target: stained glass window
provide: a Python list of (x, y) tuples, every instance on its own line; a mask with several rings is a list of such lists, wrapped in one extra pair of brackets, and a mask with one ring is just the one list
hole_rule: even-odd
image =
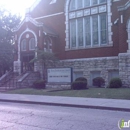
[(76, 8), (76, 0), (71, 0), (70, 5), (70, 6), (69, 10), (72, 11), (70, 10), (75, 10)]
[(100, 0), (99, 2), (101, 3), (105, 3), (107, 1), (105, 0)]
[(69, 9), (70, 11), (75, 10), (80, 8), (87, 7), (99, 4), (105, 3), (107, 1), (105, 0), (71, 0)]
[(21, 43), (21, 49), (22, 51), (26, 51), (26, 39), (23, 39)]
[[(69, 25), (70, 23), (70, 47), (75, 48), (86, 46), (87, 47), (95, 46), (99, 46), (102, 45), (107, 44), (108, 31), (107, 30), (107, 13), (105, 13), (99, 12), (101, 13), (96, 12), (93, 14), (89, 13), (84, 13), (86, 15), (82, 17), (76, 15), (77, 17), (70, 18)], [(93, 6), (98, 8), (100, 5), (98, 4), (103, 4), (107, 2), (107, 0), (71, 0), (69, 9), (75, 13), (76, 14), (79, 10), (77, 10), (82, 8), (84, 9), (80, 10), (83, 14), (84, 11), (85, 10), (92, 11), (90, 10), (94, 7)], [(70, 13), (72, 13), (71, 11)], [(74, 11), (75, 10), (77, 11)]]
[(98, 4), (98, 0), (92, 0), (92, 5), (94, 5)]
[(83, 0), (77, 0), (77, 9), (82, 8), (83, 8)]
[(91, 34), (90, 21), (90, 17), (86, 17), (85, 20), (85, 41), (86, 45), (91, 45)]
[(84, 0), (84, 6), (86, 7), (90, 6), (90, 0)]
[(78, 30), (78, 44), (79, 46), (83, 46), (83, 18), (81, 18), (77, 20)]
[(45, 37), (44, 42), (45, 46), (46, 44), (45, 48), (46, 46), (46, 51), (49, 52), (50, 52), (50, 48), (51, 50), (50, 46), (52, 45), (52, 41), (50, 37)]
[(32, 37), (29, 41), (29, 49), (31, 50), (35, 50), (35, 39), (33, 38)]
[(76, 20), (72, 20), (71, 22), (70, 20), (70, 42), (72, 47), (76, 47)]
[(101, 36), (101, 39), (100, 37), (101, 41), (101, 44), (106, 44), (107, 40), (107, 27), (106, 23), (107, 25), (106, 20), (107, 22), (106, 18), (106, 14), (102, 14), (101, 16), (100, 14), (100, 26), (101, 34), (100, 32)]
[(98, 43), (98, 15), (96, 15), (92, 17), (92, 22), (93, 34), (92, 33), (93, 39), (93, 45), (97, 45)]

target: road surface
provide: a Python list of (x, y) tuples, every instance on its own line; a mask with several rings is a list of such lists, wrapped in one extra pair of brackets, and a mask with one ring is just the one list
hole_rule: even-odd
[(129, 112), (111, 111), (101, 110), (89, 109), (66, 107), (54, 106), (34, 105), (27, 104), (9, 103), (1, 103), (0, 101), (0, 130), (119, 130), (118, 125), (118, 121), (121, 119), (125, 119), (126, 121), (130, 120), (130, 114)]

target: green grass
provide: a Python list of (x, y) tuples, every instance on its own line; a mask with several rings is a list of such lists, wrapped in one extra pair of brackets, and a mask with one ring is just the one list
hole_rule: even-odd
[(60, 96), (75, 97), (80, 97), (95, 98), (102, 98), (117, 99), (130, 99), (130, 88), (120, 88), (116, 89), (104, 88), (90, 88), (86, 90), (73, 90), (51, 91), (51, 92), (46, 89), (39, 90), (30, 88), (26, 88), (28, 89), (22, 89), (14, 90), (6, 92), (6, 93), (13, 94), (24, 94), (39, 95), (43, 95), (56, 96)]

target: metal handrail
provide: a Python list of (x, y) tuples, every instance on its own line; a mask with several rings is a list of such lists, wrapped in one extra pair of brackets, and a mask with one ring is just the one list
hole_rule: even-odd
[(4, 84), (9, 80), (10, 80), (11, 77), (13, 72), (12, 71), (11, 69), (10, 71), (5, 73), (4, 75), (0, 77), (0, 87)]

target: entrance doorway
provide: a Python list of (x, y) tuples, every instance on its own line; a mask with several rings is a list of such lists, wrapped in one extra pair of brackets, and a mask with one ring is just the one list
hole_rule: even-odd
[(22, 73), (29, 71), (34, 71), (34, 63), (30, 63), (30, 61), (34, 58), (34, 54), (23, 54), (22, 57), (22, 66), (21, 67)]

